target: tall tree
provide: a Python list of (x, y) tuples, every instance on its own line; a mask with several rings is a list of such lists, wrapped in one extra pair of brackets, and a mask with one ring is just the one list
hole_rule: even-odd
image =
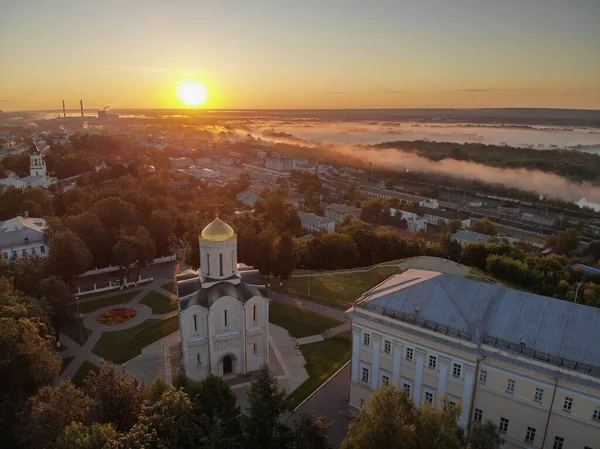
[(471, 225), (469, 229), (473, 231), (488, 235), (496, 235), (497, 233), (496, 227), (495, 223), (486, 217), (485, 217), (480, 220), (475, 222)]
[(567, 228), (566, 230), (560, 231), (554, 235), (549, 236), (546, 241), (546, 246), (555, 247), (566, 254), (569, 255), (579, 247), (580, 241), (579, 236), (575, 228)]
[(246, 446), (250, 448), (263, 449), (277, 449), (285, 446), (288, 436), (289, 429), (281, 423), (280, 418), (287, 410), (286, 392), (279, 387), (277, 380), (270, 373), (268, 366), (264, 365), (258, 372), (256, 379), (251, 385), (248, 395), (248, 409), (243, 421)]
[(290, 233), (286, 232), (276, 239), (274, 246), (274, 252), (275, 256), (273, 273), (284, 279), (287, 279), (294, 269), (296, 265), (296, 257), (294, 249), (294, 242)]
[(135, 255), (135, 260), (137, 268), (136, 283), (140, 276), (141, 268), (145, 267), (152, 262), (156, 253), (156, 246), (147, 229), (142, 226), (138, 226), (134, 239)]
[(78, 275), (84, 272), (90, 265), (92, 259), (92, 255), (82, 240), (70, 231), (63, 231), (53, 235), (50, 241), (50, 246), (48, 258), (49, 265), (52, 272), (63, 279), (70, 287)]
[(331, 426), (331, 424), (326, 423), (323, 417), (315, 418), (314, 414), (309, 415), (302, 414), (299, 420), (295, 422), (290, 440), (289, 449), (333, 449), (333, 445), (327, 433)]
[(62, 280), (55, 276), (48, 276), (39, 282), (39, 296), (47, 301), (51, 309), (51, 323), (57, 335), (63, 327), (70, 323), (74, 317), (73, 306), (75, 299), (67, 284)]
[(156, 245), (156, 251), (160, 256), (169, 255), (169, 245), (171, 236), (174, 230), (175, 221), (173, 218), (173, 214), (166, 210), (156, 210), (152, 212), (148, 226), (148, 228)]
[(492, 421), (488, 420), (481, 424), (475, 425), (471, 430), (471, 434), (469, 438), (469, 444), (472, 449), (500, 449), (504, 443), (504, 439), (500, 435), (498, 428)]
[(54, 447), (56, 449), (103, 449), (107, 443), (117, 438), (117, 432), (111, 424), (94, 424), (87, 426), (81, 423), (73, 422), (63, 429), (62, 434), (58, 437)]

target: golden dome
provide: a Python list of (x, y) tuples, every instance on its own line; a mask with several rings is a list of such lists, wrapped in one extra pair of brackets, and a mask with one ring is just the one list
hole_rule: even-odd
[(226, 241), (231, 239), (235, 236), (235, 232), (232, 227), (217, 217), (201, 231), (201, 239), (208, 241), (217, 242)]

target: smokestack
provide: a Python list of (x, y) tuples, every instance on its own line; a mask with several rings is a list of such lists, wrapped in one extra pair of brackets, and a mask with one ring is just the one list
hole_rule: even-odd
[(66, 117), (66, 113), (65, 104), (64, 100), (62, 100), (63, 116), (64, 117)]
[(84, 117), (83, 101), (81, 100), (80, 100), (81, 116)]

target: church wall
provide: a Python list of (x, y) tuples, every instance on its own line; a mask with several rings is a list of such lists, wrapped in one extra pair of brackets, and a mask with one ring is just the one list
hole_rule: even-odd
[[(180, 313), (179, 317), (184, 369), (189, 378), (196, 380), (201, 380), (210, 374), (210, 362), (208, 330), (208, 310), (200, 306), (196, 305), (189, 308)], [(194, 314), (196, 318), (194, 321)]]
[[(237, 236), (227, 241), (221, 242), (211, 242), (200, 239), (200, 271), (203, 276), (215, 279), (230, 277), (237, 269)], [(222, 277), (221, 270), (220, 255), (222, 255)]]
[(268, 356), (269, 352), (268, 339), (268, 299), (258, 296), (249, 299), (244, 305), (246, 312), (246, 343), (247, 365), (248, 371), (256, 371), (264, 364), (268, 364)]
[[(225, 296), (220, 298), (211, 306), (209, 314), (209, 330), (211, 337), (211, 363), (212, 373), (218, 375), (223, 375), (223, 358), (227, 355), (231, 355), (233, 360), (233, 374), (245, 374), (244, 347), (245, 332), (244, 325), (244, 308), (242, 303), (238, 300), (230, 296)], [(227, 312), (227, 323), (225, 323), (225, 312)]]

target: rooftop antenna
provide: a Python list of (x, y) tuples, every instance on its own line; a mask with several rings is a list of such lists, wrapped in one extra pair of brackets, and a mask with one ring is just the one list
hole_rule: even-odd
[(66, 113), (65, 104), (64, 100), (62, 100), (63, 116), (64, 117), (66, 117)]
[(84, 117), (83, 101), (81, 100), (80, 100), (81, 116)]

